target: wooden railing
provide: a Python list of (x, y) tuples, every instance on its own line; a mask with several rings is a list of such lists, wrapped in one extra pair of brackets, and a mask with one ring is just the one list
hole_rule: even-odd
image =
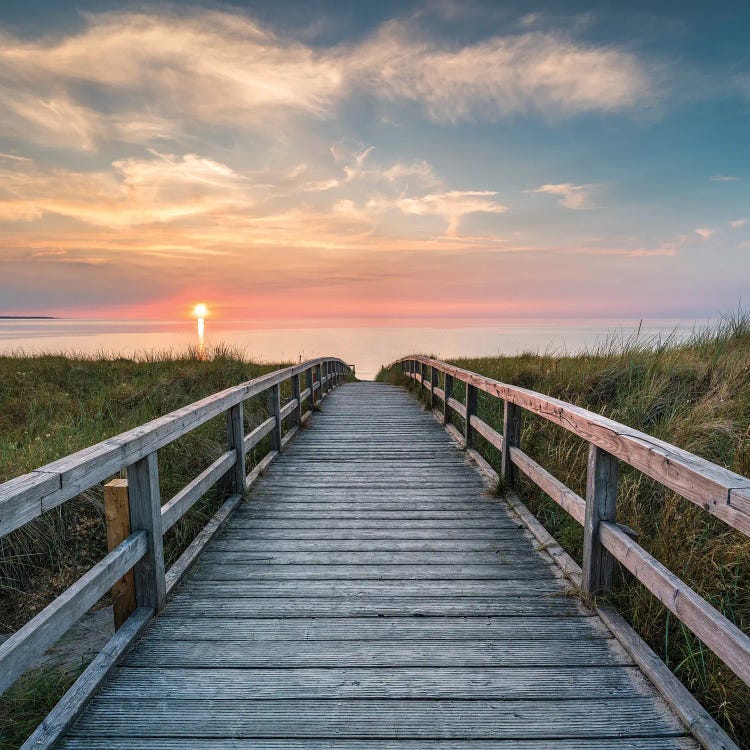
[[(444, 424), (449, 425), (454, 411), (463, 421), (463, 446), (471, 449), (478, 434), (499, 451), (502, 458), (497, 472), (506, 488), (512, 487), (520, 470), (578, 522), (584, 529), (583, 561), (579, 584), (589, 594), (602, 594), (612, 586), (614, 560), (619, 562), (746, 683), (750, 686), (750, 637), (638, 544), (629, 529), (617, 523), (616, 508), (619, 461), (632, 466), (743, 533), (750, 535), (750, 480), (674, 446), (585, 409), (527, 389), (509, 385), (425, 356), (410, 356), (392, 364), (427, 389), (432, 409), (441, 400)], [(521, 411), (525, 409), (556, 424), (590, 443), (585, 500), (572, 491), (524, 452), (520, 446)], [(477, 416), (477, 394), (479, 390), (505, 402), (502, 434)], [(454, 382), (464, 382), (466, 396), (463, 403), (453, 397)], [(439, 388), (439, 372), (443, 375), (444, 388)]]
[[(0, 485), (0, 536), (6, 535), (53, 508), (122, 471), (126, 471), (131, 533), (98, 563), (43, 610), (0, 646), (0, 694), (26, 670), (117, 582), (132, 569), (137, 608), (102, 653), (94, 661), (45, 722), (24, 747), (47, 747), (51, 731), (57, 737), (90, 693), (153, 614), (163, 607), (167, 593), (188, 567), (222, 519), (230, 513), (262, 470), (280, 453), (325, 394), (344, 380), (351, 369), (341, 359), (320, 358), (282, 369), (225, 390)], [(158, 450), (223, 413), (227, 418), (227, 451), (162, 506), (159, 488)], [(164, 570), (163, 535), (218, 481), (226, 482), (228, 500), (168, 572)], [(243, 401), (264, 393), (269, 397), (269, 417), (245, 436), (243, 423)], [(268, 435), (272, 448), (250, 473), (246, 474), (246, 454)], [(281, 406), (281, 386), (291, 380), (291, 399)], [(284, 435), (283, 426), (286, 419), (293, 424)], [(307, 399), (310, 409), (303, 414), (302, 407)]]

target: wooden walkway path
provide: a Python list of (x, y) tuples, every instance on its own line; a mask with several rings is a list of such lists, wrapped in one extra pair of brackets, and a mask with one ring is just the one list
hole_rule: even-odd
[(309, 428), (302, 431), (207, 547), (195, 567), (59, 745), (66, 750), (194, 749), (199, 750), (316, 750), (323, 748), (406, 750), (434, 748), (484, 750), (578, 749), (657, 750), (698, 748), (599, 619), (582, 608), (518, 522), (511, 518), (442, 428), (401, 389), (376, 383), (351, 383), (334, 390)]

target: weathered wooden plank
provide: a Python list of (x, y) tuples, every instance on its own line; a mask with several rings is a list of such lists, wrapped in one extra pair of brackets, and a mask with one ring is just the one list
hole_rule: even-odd
[(403, 642), (373, 641), (268, 641), (251, 647), (246, 640), (216, 642), (163, 640), (144, 643), (126, 658), (125, 665), (136, 668), (234, 669), (317, 668), (342, 669), (348, 667), (444, 667), (454, 669), (460, 667), (504, 668), (539, 667), (605, 667), (632, 665), (632, 660), (615, 641), (603, 639), (578, 642), (573, 640), (454, 641), (445, 638), (431, 641), (414, 640)]
[[(161, 508), (161, 524), (162, 534), (166, 533), (190, 508), (232, 468), (237, 466), (237, 453), (234, 449), (222, 455), (180, 491)], [(244, 487), (244, 460), (241, 466)]]
[(247, 453), (275, 428), (276, 423), (275, 416), (269, 417), (244, 437), (244, 445), (245, 453)]
[(609, 630), (594, 615), (560, 618), (555, 616), (515, 617), (446, 617), (412, 618), (406, 617), (320, 618), (308, 619), (299, 617), (289, 618), (213, 618), (210, 623), (210, 628), (204, 627), (203, 620), (171, 615), (167, 611), (155, 621), (145, 637), (146, 641), (176, 640), (181, 641), (241, 642), (291, 641), (303, 640), (308, 641), (400, 641), (444, 639), (452, 641), (461, 640), (559, 640), (572, 639), (578, 642), (611, 637)]
[(158, 464), (157, 453), (152, 453), (128, 467), (127, 475), (128, 479), (131, 529), (142, 529), (146, 532), (147, 550), (145, 555), (140, 558), (133, 569), (138, 607), (152, 608), (157, 614), (165, 604), (166, 590)]
[(170, 592), (192, 565), (203, 550), (216, 533), (222, 524), (232, 513), (242, 500), (241, 494), (228, 497), (217, 512), (192, 541), (174, 564), (167, 572), (165, 576), (165, 583), (166, 593)]
[(635, 542), (617, 524), (602, 521), (600, 525), (599, 534), (602, 545), (641, 582), (724, 662), (737, 676), (750, 686), (750, 638), (687, 585)]
[(335, 539), (281, 539), (275, 540), (263, 539), (256, 542), (257, 536), (246, 540), (218, 538), (214, 540), (212, 549), (217, 550), (268, 552), (383, 552), (395, 553), (403, 551), (410, 552), (490, 552), (501, 555), (514, 549), (528, 548), (528, 544), (523, 538), (503, 540), (489, 540), (460, 538), (452, 539), (430, 539), (426, 540), (412, 539), (389, 540)]
[[(435, 750), (435, 743), (433, 739), (361, 740), (327, 738), (323, 739), (248, 739), (236, 738), (202, 739), (190, 738), (190, 750)], [(660, 750), (698, 750), (698, 745), (692, 738), (640, 736), (636, 738), (598, 738), (554, 739), (554, 750)], [(59, 746), (60, 750), (185, 750), (185, 739), (125, 737), (121, 738), (72, 737), (64, 740)], [(546, 740), (441, 740), (439, 746), (441, 750), (547, 750), (550, 746)]]
[(459, 380), (547, 419), (622, 460), (745, 533), (750, 535), (750, 515), (739, 506), (730, 504), (730, 494), (741, 497), (743, 493), (750, 493), (750, 479), (742, 476), (670, 444), (585, 409), (533, 391), (499, 382), (430, 358), (419, 357), (418, 361), (435, 366)]
[(493, 666), (476, 667), (418, 668), (391, 667), (387, 669), (355, 667), (323, 668), (254, 668), (251, 672), (235, 668), (186, 668), (160, 667), (123, 668), (101, 693), (103, 699), (134, 698), (155, 694), (166, 700), (186, 698), (205, 700), (246, 698), (250, 688), (255, 699), (361, 699), (386, 698), (394, 700), (419, 698), (476, 700), (481, 699), (503, 699), (558, 700), (592, 698), (635, 698), (643, 688), (644, 682), (633, 668), (616, 669), (594, 666), (582, 668), (534, 666), (523, 669)]
[(267, 530), (298, 530), (311, 531), (315, 529), (333, 531), (346, 529), (352, 532), (375, 530), (386, 532), (397, 530), (405, 531), (412, 529), (428, 531), (446, 530), (453, 531), (484, 530), (491, 536), (494, 531), (518, 528), (518, 524), (508, 519), (499, 519), (495, 517), (472, 519), (425, 519), (377, 518), (372, 520), (364, 519), (342, 519), (324, 518), (296, 520), (288, 517), (267, 519), (257, 518), (233, 519), (228, 528), (255, 531), (261, 534)]
[(244, 482), (246, 471), (245, 462), (244, 429), (243, 405), (241, 401), (227, 411), (227, 449), (234, 454), (235, 458), (226, 486), (227, 494), (244, 494), (245, 488)]
[(395, 583), (390, 581), (334, 579), (324, 581), (307, 579), (270, 581), (264, 580), (215, 581), (191, 580), (190, 595), (201, 598), (234, 596), (238, 598), (249, 597), (277, 598), (312, 597), (349, 597), (353, 598), (389, 596), (394, 599), (404, 598), (415, 599), (422, 597), (449, 597), (455, 599), (482, 597), (530, 597), (542, 599), (564, 595), (564, 589), (558, 581), (550, 576), (545, 580), (537, 580), (531, 588), (526, 581), (502, 580), (464, 580), (459, 584), (451, 580), (421, 580), (403, 579)]
[(153, 610), (139, 607), (122, 625), (101, 651), (93, 660), (22, 746), (20, 750), (47, 750), (53, 747), (65, 731), (70, 727), (86, 706), (99, 687), (117, 665), (133, 642), (145, 628), (153, 616)]
[(394, 616), (421, 617), (441, 616), (480, 617), (559, 616), (579, 616), (583, 611), (579, 603), (572, 598), (554, 597), (511, 597), (501, 602), (495, 597), (422, 597), (414, 600), (407, 597), (373, 596), (350, 600), (340, 597), (251, 598), (247, 599), (209, 597), (204, 599), (178, 591), (169, 606), (169, 614), (203, 618), (226, 617), (369, 617)]
[(467, 581), (484, 579), (530, 581), (549, 579), (549, 570), (541, 561), (534, 563), (515, 556), (512, 566), (508, 560), (504, 566), (497, 562), (480, 565), (408, 565), (404, 564), (374, 565), (351, 564), (347, 565), (283, 564), (255, 564), (245, 561), (241, 566), (225, 561), (203, 560), (192, 576), (191, 580), (214, 581), (270, 580), (379, 580), (436, 580)]
[(39, 613), (0, 645), (0, 694), (4, 691), (40, 656), (110, 589), (115, 582), (124, 576), (147, 552), (147, 533), (142, 530), (137, 530)]
[(556, 502), (580, 524), (584, 525), (585, 511), (585, 503), (584, 499), (571, 490), (517, 447), (510, 446), (510, 460), (544, 492)]
[(123, 700), (96, 698), (73, 729), (75, 736), (208, 737), (277, 737), (282, 726), (284, 736), (303, 738), (338, 737), (369, 739), (410, 737), (474, 739), (499, 738), (528, 738), (551, 739), (593, 736), (603, 737), (683, 735), (683, 728), (650, 698), (604, 699), (597, 701), (594, 714), (591, 700), (547, 701), (541, 711), (540, 701), (350, 700), (165, 700), (155, 697)]
[(56, 506), (141, 459), (226, 411), (246, 399), (259, 394), (301, 372), (315, 362), (324, 362), (326, 357), (279, 370), (214, 394), (140, 426), (46, 465), (36, 471), (0, 485), (0, 535), (5, 534), (44, 512)]

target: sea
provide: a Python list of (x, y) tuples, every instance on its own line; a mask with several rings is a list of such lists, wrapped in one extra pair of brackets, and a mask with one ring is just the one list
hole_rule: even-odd
[(206, 319), (204, 335), (199, 338), (196, 321), (73, 319), (0, 319), (0, 354), (28, 353), (105, 354), (129, 357), (156, 352), (180, 352), (191, 348), (208, 352), (217, 345), (228, 344), (242, 351), (247, 357), (264, 362), (297, 362), (319, 356), (336, 356), (355, 366), (358, 378), (373, 379), (382, 366), (408, 354), (421, 353), (443, 358), (500, 356), (531, 352), (541, 354), (569, 354), (635, 337), (645, 342), (663, 341), (668, 337), (681, 340), (712, 323), (707, 319), (570, 319), (428, 320), (298, 320), (268, 321)]

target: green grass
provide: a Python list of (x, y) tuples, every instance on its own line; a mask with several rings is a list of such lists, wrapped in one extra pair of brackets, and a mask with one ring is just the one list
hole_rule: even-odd
[[(518, 356), (451, 360), (453, 364), (504, 382), (521, 386), (577, 404), (679, 446), (745, 476), (750, 476), (750, 317), (741, 314), (685, 341), (610, 340), (596, 349), (572, 357), (526, 354)], [(750, 632), (750, 540), (696, 506), (622, 464), (617, 519), (638, 531), (641, 544), (745, 632)], [(750, 689), (741, 682), (640, 584), (629, 580), (613, 593), (615, 604), (668, 665), (742, 747), (750, 747)], [(585, 495), (587, 443), (540, 417), (524, 413), (521, 443), (523, 450), (578, 494)], [(582, 530), (570, 517), (529, 482), (522, 480), (519, 487), (522, 499), (569, 553), (581, 561)], [(481, 393), (478, 409), (481, 418), (502, 432), (502, 403)], [(493, 465), (498, 466), (497, 451), (479, 437), (479, 449)], [(408, 383), (396, 370), (380, 372), (379, 379)], [(464, 398), (463, 389), (457, 382), (455, 398)]]
[[(108, 356), (83, 357), (51, 356), (0, 356), (0, 483), (230, 386), (282, 367), (278, 364), (255, 364), (233, 349), (218, 347), (205, 359), (198, 359), (193, 352), (151, 354), (133, 360)], [(0, 540), (0, 632), (11, 632), (30, 619), (107, 553), (101, 484), (96, 486)], [(75, 676), (55, 670), (36, 670), (17, 682), (0, 701), (0, 750), (17, 747), (71, 684)], [(226, 450), (226, 419), (220, 416), (159, 451), (161, 496), (164, 503)], [(220, 505), (223, 495), (218, 487), (207, 494), (165, 536), (165, 555), (169, 567)], [(244, 402), (246, 432), (268, 417), (267, 397), (263, 395)], [(268, 437), (248, 455), (249, 468), (269, 450)], [(281, 397), (289, 397), (288, 384)]]

